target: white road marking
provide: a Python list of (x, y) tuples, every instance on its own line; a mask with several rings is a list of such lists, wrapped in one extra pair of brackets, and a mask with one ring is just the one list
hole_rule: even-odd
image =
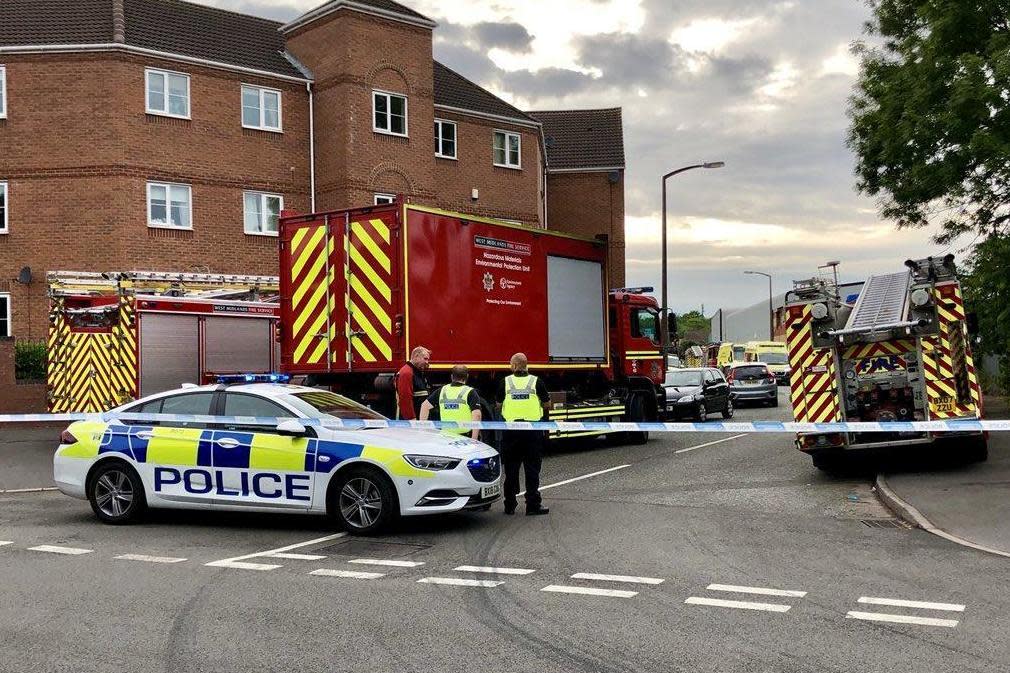
[[(540, 487), (541, 491), (587, 479), (626, 468), (631, 466), (629, 463), (617, 466), (577, 477), (546, 485)], [(516, 495), (519, 496), (525, 495), (525, 491), (521, 491)]]
[(24, 493), (47, 492), (59, 490), (57, 487), (35, 487), (31, 488), (26, 488), (12, 489), (0, 490), (0, 494), (17, 494)]
[(55, 546), (56, 545), (40, 545), (38, 546), (28, 548), (28, 550), (52, 553), (70, 555), (80, 555), (94, 552), (90, 549)]
[(857, 602), (865, 604), (881, 605), (932, 610), (963, 612), (965, 611), (965, 605), (958, 604), (927, 602), (885, 598), (869, 597), (859, 597)]
[(3, 546), (13, 544), (13, 542), (11, 541), (0, 541), (0, 546)]
[(455, 571), (493, 574), (514, 575), (526, 575), (534, 573), (535, 569), (512, 568), (504, 567), (471, 566), (465, 565), (454, 568)]
[(460, 578), (430, 577), (418, 579), (418, 583), (424, 583), (442, 585), (478, 587), (490, 588), (502, 585), (504, 581), (466, 579)]
[(605, 589), (559, 585), (550, 585), (539, 590), (545, 592), (567, 593), (574, 594), (612, 597), (629, 598), (636, 596), (638, 592), (632, 591)]
[(266, 554), (267, 557), (274, 558), (292, 560), (300, 560), (315, 561), (327, 558), (325, 555), (300, 554), (296, 553), (277, 552), (276, 553)]
[(357, 579), (376, 579), (385, 576), (385, 573), (331, 569), (318, 569), (309, 573), (310, 575), (334, 577)]
[(628, 583), (635, 583), (655, 585), (663, 583), (664, 579), (644, 577), (616, 575), (589, 573), (576, 573), (570, 577), (576, 579), (595, 580)]
[(881, 613), (872, 613), (851, 611), (846, 614), (846, 618), (862, 620), (934, 626), (948, 627), (952, 628), (957, 626), (959, 620), (941, 619)]
[(381, 559), (371, 559), (364, 558), (347, 561), (350, 562), (348, 563), (397, 567), (417, 567), (425, 564), (424, 562), (391, 560)]
[(689, 597), (684, 604), (713, 606), (740, 609), (754, 610), (776, 612), (786, 612), (792, 607), (788, 605), (762, 603), (754, 602), (717, 599), (698, 597)]
[(171, 564), (183, 562), (187, 560), (186, 558), (174, 557), (153, 556), (137, 554), (124, 554), (114, 557), (115, 559), (138, 561), (156, 563)]
[(745, 434), (740, 434), (709, 442), (675, 451), (674, 454), (680, 454), (714, 445), (747, 436)]
[(789, 597), (803, 597), (808, 593), (804, 591), (783, 590), (767, 588), (717, 584), (710, 584), (707, 588), (708, 590), (729, 592), (755, 594), (763, 595)]
[(271, 570), (282, 566), (271, 564), (249, 563), (242, 562), (249, 558), (268, 557), (304, 547), (345, 537), (348, 533), (342, 532), (278, 548), (211, 562), (204, 564), (205, 566), (255, 570)]

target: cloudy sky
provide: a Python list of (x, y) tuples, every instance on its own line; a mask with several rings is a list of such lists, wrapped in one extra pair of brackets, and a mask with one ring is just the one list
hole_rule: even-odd
[[(874, 201), (854, 193), (853, 156), (845, 146), (847, 102), (859, 65), (848, 49), (859, 38), (870, 12), (862, 0), (402, 0), (437, 21), (434, 57), (524, 110), (623, 106), (627, 170), (626, 181), (627, 283), (660, 286), (661, 174), (684, 165), (721, 159), (725, 169), (692, 171), (670, 179), (668, 191), (670, 294), (674, 310), (746, 306), (767, 296), (766, 280), (741, 273), (748, 268), (773, 273), (776, 293), (790, 288), (794, 278), (810, 278), (827, 259), (839, 259), (841, 279), (858, 280), (873, 272), (898, 270), (906, 257), (942, 251), (930, 244), (928, 230), (896, 232), (892, 224), (877, 218)], [(209, 4), (285, 21), (318, 4), (319, 0), (203, 0)]]

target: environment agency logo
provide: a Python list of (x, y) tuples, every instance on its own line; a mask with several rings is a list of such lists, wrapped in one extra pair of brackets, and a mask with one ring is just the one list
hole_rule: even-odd
[(493, 275), (489, 272), (486, 272), (483, 277), (483, 286), (486, 291), (489, 292), (494, 288), (495, 284)]

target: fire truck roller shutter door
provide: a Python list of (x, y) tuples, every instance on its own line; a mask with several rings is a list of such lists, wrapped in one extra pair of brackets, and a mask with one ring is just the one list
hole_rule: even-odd
[(253, 318), (222, 316), (208, 316), (205, 320), (205, 350), (204, 365), (205, 371), (217, 374), (226, 373), (255, 373), (271, 371), (271, 351), (273, 347), (272, 320), (265, 316), (261, 318)]
[(141, 397), (179, 387), (183, 383), (198, 383), (200, 371), (197, 355), (199, 349), (198, 320), (196, 316), (144, 313), (140, 317), (140, 363)]

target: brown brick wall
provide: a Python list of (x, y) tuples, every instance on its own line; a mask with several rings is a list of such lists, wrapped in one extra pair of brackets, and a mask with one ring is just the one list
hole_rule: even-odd
[(44, 413), (46, 409), (46, 391), (44, 383), (19, 383), (15, 382), (14, 353), (14, 339), (8, 338), (0, 338), (0, 414), (11, 413)]

